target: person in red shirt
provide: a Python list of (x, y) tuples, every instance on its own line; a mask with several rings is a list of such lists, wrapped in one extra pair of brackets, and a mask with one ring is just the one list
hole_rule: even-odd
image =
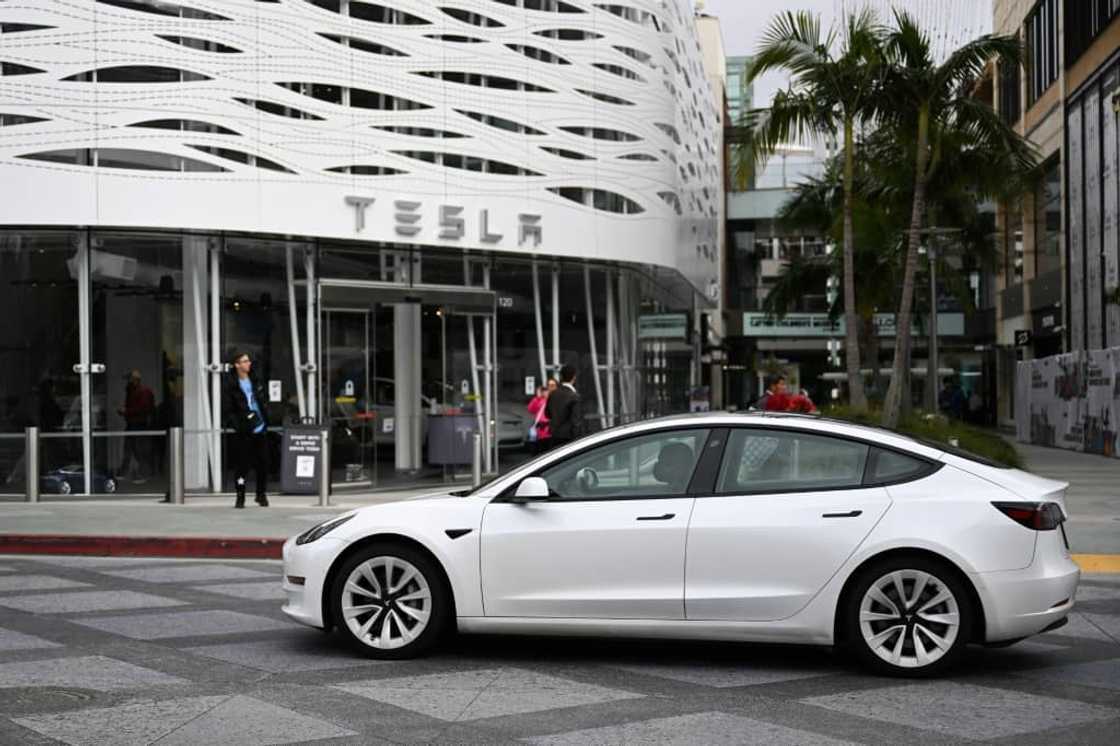
[[(118, 414), (124, 418), (127, 431), (142, 431), (152, 426), (152, 421), (155, 410), (155, 398), (152, 390), (143, 383), (140, 371), (134, 368), (126, 377), (126, 386), (124, 405), (118, 409)], [(123, 437), (124, 452), (118, 475), (122, 477), (130, 474), (130, 470), (135, 462), (135, 471), (131, 472), (132, 481), (139, 483), (145, 482), (152, 469), (147, 439), (142, 437)]]
[(778, 375), (771, 377), (766, 393), (761, 398), (758, 403), (758, 408), (767, 411), (778, 411), (783, 412), (789, 410), (791, 404), (792, 398), (788, 393), (784, 376)]
[(806, 413), (815, 413), (817, 409), (804, 390), (794, 396), (788, 392), (785, 377), (780, 375), (771, 378), (767, 393), (758, 401), (758, 408), (767, 411)]

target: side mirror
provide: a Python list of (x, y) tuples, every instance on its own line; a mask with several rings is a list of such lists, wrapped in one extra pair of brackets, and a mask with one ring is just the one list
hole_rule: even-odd
[(550, 493), (548, 484), (545, 479), (538, 477), (527, 477), (519, 484), (514, 496), (515, 501), (521, 503), (527, 502), (533, 500), (545, 500), (549, 499)]

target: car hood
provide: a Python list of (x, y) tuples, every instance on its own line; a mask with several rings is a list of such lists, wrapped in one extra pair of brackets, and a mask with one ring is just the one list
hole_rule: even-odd
[(429, 493), (402, 498), (405, 501), (411, 502), (418, 501), (424, 501), (444, 499), (461, 499), (461, 496), (454, 495), (445, 491)]
[(360, 507), (352, 511), (353, 518), (340, 526), (337, 533), (331, 532), (337, 538), (347, 543), (381, 531), (401, 533), (414, 538), (421, 538), (428, 535), (439, 537), (447, 526), (476, 528), (480, 525), (482, 513), (488, 501), (468, 498), (441, 493)]

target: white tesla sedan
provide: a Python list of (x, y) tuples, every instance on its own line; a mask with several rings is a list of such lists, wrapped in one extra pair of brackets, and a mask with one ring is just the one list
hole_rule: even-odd
[(715, 413), (659, 419), (608, 430), (555, 450), (476, 490), (366, 507), (341, 515), (288, 540), (284, 547), (285, 613), (308, 626), (339, 629), (358, 650), (377, 658), (410, 658), (430, 648), (445, 631), (680, 638), (843, 645), (880, 672), (930, 676), (960, 659), (966, 643), (1007, 644), (1063, 625), (1072, 608), (1080, 571), (1069, 555), (1063, 524), (1065, 485), (883, 430), (808, 416)]

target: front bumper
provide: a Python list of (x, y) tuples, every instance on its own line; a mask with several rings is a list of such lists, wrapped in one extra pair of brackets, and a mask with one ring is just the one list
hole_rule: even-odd
[(1037, 634), (1068, 616), (1072, 609), (1080, 575), (1080, 569), (1063, 546), (1060, 531), (1040, 532), (1032, 565), (1021, 570), (979, 573), (972, 577), (985, 609), (986, 625), (985, 642), (998, 642), (1018, 639)]
[[(282, 587), (287, 597), (281, 610), (296, 622), (318, 628), (324, 628), (323, 609), (323, 598), (325, 579), (334, 560), (346, 545), (341, 541), (327, 536), (303, 545), (296, 545), (296, 537), (289, 538), (283, 546), (283, 576)], [(291, 578), (303, 578), (303, 584), (292, 582)]]

